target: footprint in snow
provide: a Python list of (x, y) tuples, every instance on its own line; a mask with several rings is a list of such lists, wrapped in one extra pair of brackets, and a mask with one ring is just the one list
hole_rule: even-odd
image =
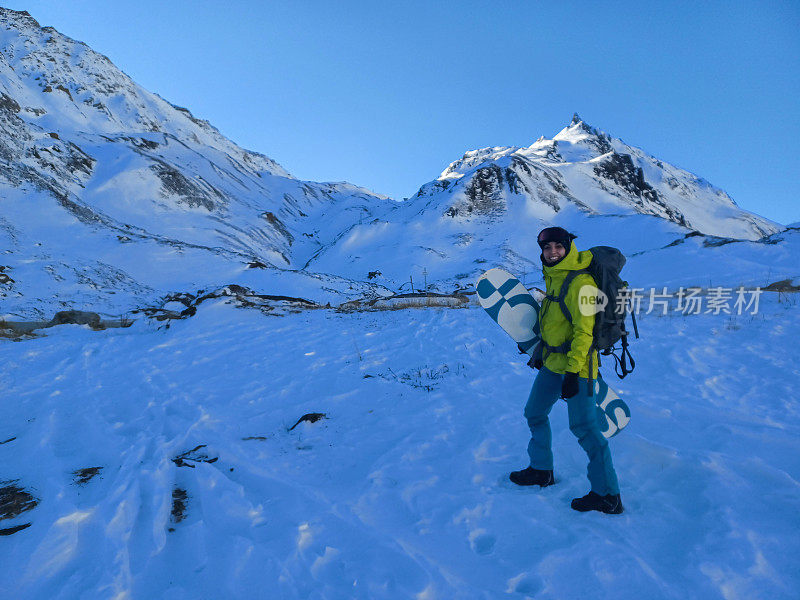
[(483, 555), (490, 554), (494, 549), (496, 541), (496, 537), (485, 530), (481, 529), (478, 529), (471, 532), (469, 536), (470, 547), (476, 554)]

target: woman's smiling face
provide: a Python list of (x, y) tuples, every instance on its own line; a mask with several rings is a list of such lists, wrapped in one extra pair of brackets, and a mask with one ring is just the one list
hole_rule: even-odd
[(567, 252), (563, 245), (557, 242), (552, 242), (552, 241), (545, 244), (542, 248), (542, 252), (546, 262), (550, 265), (554, 264), (565, 257)]

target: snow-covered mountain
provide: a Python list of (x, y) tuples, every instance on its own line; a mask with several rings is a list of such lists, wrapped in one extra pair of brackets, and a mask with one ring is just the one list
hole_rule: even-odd
[[(143, 89), (101, 55), (49, 27), (42, 28), (29, 14), (0, 8), (0, 238), (9, 256), (3, 263), (17, 284), (9, 299), (56, 294), (64, 305), (99, 300), (108, 311), (126, 304), (110, 302), (109, 289), (144, 299), (156, 291), (231, 282), (251, 265), (295, 270), (349, 227), (381, 209), (389, 200), (350, 184), (305, 182), (295, 179), (270, 158), (238, 147), (205, 121)], [(351, 282), (327, 280), (328, 287), (350, 289)], [(306, 287), (321, 288), (318, 277)]]
[(451, 217), (479, 215), (491, 217), (512, 209), (513, 204), (523, 202), (534, 204), (543, 217), (553, 219), (565, 206), (574, 205), (589, 214), (634, 213), (654, 215), (706, 234), (744, 239), (756, 239), (783, 229), (779, 225), (739, 208), (726, 193), (692, 174), (655, 158), (585, 123), (575, 114), (570, 124), (551, 139), (541, 138), (527, 148), (488, 148), (467, 153), (447, 168), (436, 181), (424, 186), (415, 197), (426, 198), (448, 191), (444, 213)]
[(737, 207), (728, 195), (703, 180), (589, 126), (575, 114), (571, 123), (552, 139), (541, 138), (528, 148), (496, 147), (468, 152), (447, 167), (437, 179), (422, 186), (415, 196), (375, 220), (356, 227), (309, 263), (310, 269), (331, 270), (340, 264), (351, 277), (366, 269), (379, 270), (394, 281), (408, 281), (410, 275), (418, 279), (422, 270), (445, 287), (470, 282), (487, 263), (503, 265), (522, 273), (540, 269), (534, 234), (546, 225), (556, 223), (580, 234), (582, 248), (598, 244), (619, 246), (629, 255), (663, 247), (691, 234), (755, 241), (782, 231), (784, 227)]

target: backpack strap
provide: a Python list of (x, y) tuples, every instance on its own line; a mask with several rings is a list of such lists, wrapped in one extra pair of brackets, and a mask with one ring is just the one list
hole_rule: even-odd
[(635, 335), (636, 338), (639, 339), (639, 334), (635, 316), (635, 314), (632, 309), (630, 312), (634, 331)]
[(570, 350), (571, 346), (571, 341), (566, 341), (558, 346), (552, 346), (548, 344), (542, 340), (542, 345), (545, 350), (547, 350), (548, 354), (552, 353), (565, 354)]
[[(569, 272), (562, 283), (558, 296), (548, 295), (544, 296), (552, 303), (557, 303), (561, 309), (562, 313), (569, 323), (573, 323), (572, 315), (566, 304), (565, 299), (572, 281), (580, 274), (589, 273), (587, 269), (582, 269)], [(571, 341), (567, 340), (558, 346), (552, 346), (548, 344), (542, 338), (541, 342), (543, 347), (548, 353), (567, 354), (571, 347)], [(593, 355), (593, 348), (590, 348), (590, 355)]]
[(588, 273), (587, 269), (582, 269), (569, 272), (562, 283), (558, 296), (548, 295), (545, 296), (549, 301), (558, 303), (564, 316), (571, 325), (573, 321), (571, 313), (566, 305), (565, 298), (572, 282), (579, 274)]
[[(614, 368), (617, 375), (621, 380), (634, 370), (636, 364), (628, 348), (628, 332), (626, 331), (623, 318), (622, 324), (621, 351), (619, 358), (612, 349), (604, 353), (611, 356), (615, 362)], [(635, 319), (634, 321), (634, 327), (636, 330)], [(629, 361), (630, 367), (627, 366)], [(638, 338), (638, 330), (637, 335)]]
[[(615, 361), (615, 372), (620, 379), (624, 379), (627, 374), (631, 373), (635, 367), (635, 361), (628, 350), (626, 341), (624, 342), (620, 358), (615, 353), (611, 352), (609, 354)], [(630, 367), (627, 366), (627, 361), (630, 361)]]

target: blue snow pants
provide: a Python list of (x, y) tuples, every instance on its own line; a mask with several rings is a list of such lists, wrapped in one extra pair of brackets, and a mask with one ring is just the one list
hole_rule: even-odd
[[(589, 458), (587, 473), (591, 486), (591, 490), (600, 495), (619, 494), (619, 487), (607, 440), (602, 434), (598, 423), (595, 397), (586, 395), (587, 385), (586, 379), (580, 378), (579, 391), (577, 395), (567, 400), (569, 424), (570, 429)], [(542, 367), (537, 375), (524, 411), (531, 433), (531, 438), (528, 447), (531, 468), (542, 470), (553, 470), (552, 437), (548, 415), (560, 396), (564, 376)]]

